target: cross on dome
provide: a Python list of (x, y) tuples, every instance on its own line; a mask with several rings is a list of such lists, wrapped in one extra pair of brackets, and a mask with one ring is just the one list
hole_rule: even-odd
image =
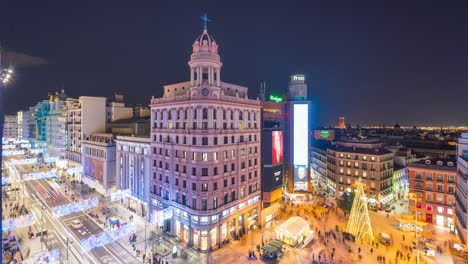
[(207, 28), (207, 22), (211, 22), (211, 21), (207, 16), (206, 11), (205, 14), (202, 16), (199, 17), (203, 20), (204, 24), (204, 29), (206, 32)]

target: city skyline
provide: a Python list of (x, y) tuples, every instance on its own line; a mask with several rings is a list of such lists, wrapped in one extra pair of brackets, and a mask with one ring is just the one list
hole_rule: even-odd
[[(442, 6), (410, 6), (406, 9), (373, 6), (364, 8), (332, 8), (324, 4), (308, 3), (290, 10), (287, 14), (282, 14), (280, 6), (262, 6), (260, 2), (253, 5), (262, 8), (260, 13), (238, 7), (218, 6), (204, 9), (188, 4), (186, 9), (178, 9), (174, 6), (153, 4), (127, 10), (119, 1), (111, 7), (99, 3), (90, 11), (81, 6), (70, 8), (61, 4), (36, 12), (38, 6), (23, 13), (21, 7), (11, 3), (6, 8), (9, 12), (1, 18), (2, 46), (5, 50), (29, 55), (33, 58), (16, 66), (17, 74), (12, 86), (5, 91), (5, 113), (12, 113), (30, 106), (39, 99), (46, 99), (47, 93), (64, 88), (69, 96), (76, 97), (83, 95), (111, 97), (116, 91), (125, 94), (129, 102), (147, 105), (152, 96), (161, 96), (163, 85), (186, 80), (187, 70), (183, 68), (190, 53), (185, 44), (202, 32), (203, 25), (198, 16), (206, 11), (213, 22), (208, 24), (211, 34), (223, 44), (220, 52), (227, 64), (225, 80), (250, 87), (249, 97), (256, 99), (261, 81), (267, 81), (267, 93), (278, 94), (285, 93), (290, 75), (297, 73), (305, 74), (312, 106), (313, 125), (336, 125), (341, 115), (351, 124), (393, 126), (397, 121), (403, 126), (466, 126), (468, 121), (464, 115), (463, 99), (468, 91), (465, 77), (467, 53), (463, 48), (468, 42), (468, 35), (463, 28), (467, 9)], [(19, 104), (14, 98), (20, 97), (25, 105)], [(26, 67), (30, 61), (35, 67)], [(80, 20), (85, 13), (86, 19)]]

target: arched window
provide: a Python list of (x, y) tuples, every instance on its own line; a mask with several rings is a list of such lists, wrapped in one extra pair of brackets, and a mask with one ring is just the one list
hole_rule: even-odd
[(208, 119), (208, 109), (207, 108), (203, 108), (202, 111), (202, 118), (204, 119)]

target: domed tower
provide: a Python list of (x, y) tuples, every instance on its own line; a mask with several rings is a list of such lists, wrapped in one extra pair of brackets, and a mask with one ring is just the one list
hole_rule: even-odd
[(220, 87), (220, 73), (222, 65), (218, 51), (218, 46), (214, 39), (209, 35), (207, 29), (205, 28), (202, 34), (195, 41), (192, 46), (193, 48), (193, 52), (188, 63), (190, 69), (191, 79), (191, 87), (198, 87), (203, 84), (206, 84), (212, 86)]

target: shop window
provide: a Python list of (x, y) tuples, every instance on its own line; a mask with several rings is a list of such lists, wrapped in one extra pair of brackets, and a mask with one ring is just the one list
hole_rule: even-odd
[[(426, 205), (426, 210), (430, 211), (434, 210), (433, 209), (432, 205), (428, 205), (430, 204)], [(418, 206), (418, 208), (419, 208), (419, 207)]]
[(416, 207), (418, 208), (422, 208), (422, 204), (420, 203), (416, 203)]
[(441, 214), (444, 213), (444, 207), (440, 206), (437, 206), (437, 212)]

